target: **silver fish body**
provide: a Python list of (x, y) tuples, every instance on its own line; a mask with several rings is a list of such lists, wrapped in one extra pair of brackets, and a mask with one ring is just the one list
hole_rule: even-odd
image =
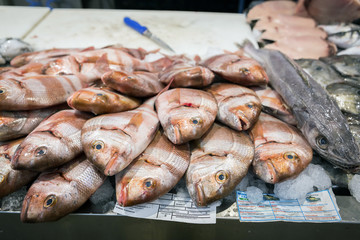
[(20, 217), (22, 222), (32, 223), (41, 222), (55, 221), (74, 211), (84, 204), (97, 189), (102, 185), (106, 178), (95, 166), (82, 155), (58, 169), (51, 172), (42, 173), (38, 178), (31, 186), (26, 195), (23, 204)]
[(350, 129), (350, 130), (354, 137), (356, 142), (360, 149), (360, 118), (359, 114), (357, 115), (349, 114), (345, 113), (345, 116), (348, 122)]
[(258, 50), (248, 44), (244, 47), (244, 51), (255, 58), (264, 66), (268, 75), (272, 86), (283, 98), (287, 105), (291, 108), (298, 123), (298, 127), (312, 147), (315, 150), (323, 157), (335, 165), (346, 170), (355, 172), (360, 170), (360, 157), (359, 149), (350, 131), (346, 120), (334, 100), (330, 98), (322, 87), (317, 83), (293, 61), (278, 51), (268, 50)]
[[(360, 57), (359, 55), (337, 55), (339, 56), (335, 56), (324, 58), (320, 58), (320, 60), (328, 64), (332, 67), (344, 77), (351, 77), (360, 78)], [(358, 80), (360, 83), (360, 79)]]
[(12, 167), (15, 169), (23, 169), (37, 171), (42, 171), (56, 167), (57, 167), (69, 161), (82, 152), (81, 137), (81, 129), (85, 123), (91, 116), (90, 114), (82, 113), (75, 110), (63, 110), (53, 115), (39, 124), (24, 140), (17, 149), (12, 159)]
[(254, 146), (249, 136), (244, 132), (239, 132), (215, 123), (209, 131), (200, 139), (193, 142), (193, 148), (191, 152), (191, 158), (189, 167), (186, 173), (186, 184), (190, 195), (194, 203), (198, 206), (205, 206), (228, 195), (245, 176), (252, 161), (254, 156)]
[(251, 89), (234, 84), (221, 83), (217, 83), (210, 86), (207, 90), (209, 92), (214, 96), (217, 101), (218, 107), (217, 120), (230, 127), (236, 130), (240, 131), (249, 129), (257, 120), (261, 111), (261, 102), (255, 92)]
[(204, 91), (184, 88), (175, 88), (160, 94), (156, 100), (155, 104), (160, 122), (166, 135), (173, 144), (182, 144), (192, 140), (200, 138), (211, 126), (215, 120), (218, 108), (215, 98), (211, 94)]
[(328, 40), (329, 40), (335, 43), (338, 47), (343, 48), (348, 48), (360, 45), (360, 26), (353, 24), (341, 24), (337, 25), (321, 25), (320, 27), (325, 30), (328, 34)]
[(93, 118), (86, 122), (82, 129), (81, 140), (85, 153), (90, 161), (94, 163), (106, 175), (111, 176), (118, 173), (130, 164), (133, 159), (143, 152), (153, 139), (159, 126), (159, 121), (156, 113), (153, 108), (154, 99), (150, 99), (139, 107), (134, 110), (110, 114), (106, 114)]
[(336, 102), (342, 111), (358, 115), (360, 114), (360, 86), (358, 87), (345, 83), (336, 83), (329, 85), (326, 89), (329, 94), (336, 100)]
[(164, 134), (158, 131), (152, 143), (146, 148), (144, 152), (137, 157), (128, 167), (116, 175), (116, 194), (118, 203), (122, 206), (129, 206), (151, 201), (156, 199), (171, 190), (180, 180), (187, 170), (190, 160), (190, 151), (189, 144), (179, 145), (175, 145), (170, 142)]
[(14, 154), (16, 149), (24, 139), (18, 139), (13, 141), (5, 143), (5, 144), (0, 146), (0, 198), (1, 198), (19, 189), (23, 186), (29, 183), (37, 177), (38, 173), (34, 172), (25, 170), (23, 171), (19, 170), (15, 170), (11, 168), (11, 158)]

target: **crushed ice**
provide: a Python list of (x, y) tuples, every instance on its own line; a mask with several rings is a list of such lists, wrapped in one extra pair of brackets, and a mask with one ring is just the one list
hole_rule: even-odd
[(360, 202), (360, 175), (358, 174), (357, 174), (353, 176), (353, 177), (350, 181), (348, 185), (348, 188), (352, 196), (359, 202)]

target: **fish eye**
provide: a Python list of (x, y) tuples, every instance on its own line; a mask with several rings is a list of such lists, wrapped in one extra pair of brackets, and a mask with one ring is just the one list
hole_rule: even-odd
[(255, 106), (251, 103), (247, 103), (249, 104), (246, 104), (246, 108), (247, 107), (251, 109)]
[(96, 150), (100, 150), (104, 148), (104, 143), (105, 142), (98, 140), (94, 142), (93, 141), (92, 148)]
[(127, 77), (128, 80), (132, 80), (133, 78), (130, 76)]
[(241, 72), (239, 73), (248, 74), (249, 74), (249, 69), (247, 68), (242, 68), (238, 70)]
[(48, 208), (51, 207), (56, 204), (57, 200), (56, 196), (54, 195), (49, 195), (44, 201), (44, 205), (43, 203), (44, 208)]
[(226, 182), (228, 179), (228, 175), (225, 171), (221, 170), (222, 171), (218, 171), (215, 176), (216, 181), (221, 184)]
[(0, 88), (0, 94), (2, 94), (6, 93), (6, 89), (2, 88)]
[(100, 96), (104, 96), (104, 94), (102, 93), (98, 93), (95, 95)]
[(294, 152), (287, 152), (284, 154), (284, 158), (288, 160), (294, 160), (298, 159), (298, 155)]
[(357, 90), (356, 94), (357, 93), (359, 96), (360, 94), (360, 90)]
[(154, 189), (156, 185), (155, 181), (151, 178), (148, 178), (144, 180), (143, 184), (143, 188), (146, 190), (152, 190)]
[(47, 147), (43, 146), (38, 148), (35, 150), (35, 156), (38, 157), (45, 155), (47, 151)]
[(0, 174), (0, 183), (1, 183), (5, 180), (5, 176), (2, 174)]
[(317, 137), (316, 141), (318, 146), (322, 149), (326, 149), (328, 145), (328, 141), (324, 136), (320, 136), (318, 137)]
[(191, 123), (195, 125), (201, 124), (202, 122), (203, 121), (199, 118), (192, 118), (190, 119), (190, 123)]
[(317, 66), (315, 69), (318, 71), (322, 70), (322, 67), (321, 66)]

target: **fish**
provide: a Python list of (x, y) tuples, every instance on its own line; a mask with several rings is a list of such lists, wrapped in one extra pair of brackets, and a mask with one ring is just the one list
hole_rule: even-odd
[(214, 123), (209, 131), (199, 139), (195, 140), (192, 145), (190, 164), (186, 173), (186, 183), (188, 191), (194, 203), (198, 206), (205, 206), (230, 194), (236, 186), (246, 175), (254, 157), (254, 145), (247, 133), (234, 130), (216, 123)]
[(276, 41), (270, 44), (264, 45), (266, 49), (278, 50), (282, 52), (292, 59), (309, 58), (318, 59), (324, 57), (331, 56), (335, 54), (337, 50), (336, 45), (328, 41), (316, 36), (286, 36), (276, 40)]
[(20, 189), (22, 186), (26, 185), (32, 181), (37, 177), (38, 173), (36, 172), (24, 170), (24, 171), (19, 170), (15, 170), (11, 168), (11, 159), (14, 154), (16, 149), (20, 144), (24, 138), (19, 139), (15, 140), (5, 143), (0, 146), (0, 199), (5, 196)]
[(139, 97), (150, 97), (155, 95), (161, 91), (165, 86), (159, 81), (158, 74), (149, 72), (141, 71), (128, 72), (126, 71), (109, 71), (102, 75), (101, 79), (104, 84), (122, 93), (130, 96)]
[(306, 17), (308, 15), (304, 11), (303, 15), (299, 14), (296, 3), (291, 1), (266, 1), (259, 4), (258, 4), (249, 10), (249, 11), (246, 16), (248, 22), (250, 22), (254, 20), (258, 20), (269, 16), (273, 16), (278, 14), (285, 15), (297, 15)]
[(339, 56), (334, 56), (326, 58), (321, 58), (320, 60), (328, 64), (344, 77), (347, 77), (358, 78), (357, 82), (360, 82), (360, 56), (358, 55), (341, 55)]
[(313, 152), (311, 147), (299, 130), (292, 126), (282, 121), (264, 113), (261, 113), (259, 119), (251, 130), (250, 135), (254, 142), (255, 148), (255, 155), (252, 163), (253, 169), (256, 175), (265, 182), (273, 184), (297, 177), (312, 161)]
[(190, 163), (190, 148), (188, 143), (181, 145), (175, 145), (169, 141), (162, 131), (158, 131), (150, 145), (126, 168), (116, 175), (116, 198), (120, 206), (130, 206), (147, 202), (149, 202), (158, 198), (172, 189), (180, 180), (185, 173)]
[(360, 26), (355, 24), (348, 24), (340, 23), (342, 24), (332, 25), (321, 25), (320, 28), (324, 29), (328, 34), (328, 40), (334, 42), (338, 47), (346, 49), (347, 48), (358, 46), (360, 45)]
[(123, 95), (117, 92), (110, 88), (104, 87), (90, 87), (88, 88), (80, 89), (72, 94), (67, 100), (68, 105), (72, 108), (77, 110), (86, 112), (90, 112), (96, 115), (110, 113), (120, 112), (130, 110), (135, 108), (140, 105), (140, 101), (137, 99)]
[(17, 149), (11, 160), (11, 165), (13, 169), (22, 170), (43, 171), (60, 166), (70, 161), (82, 152), (83, 150), (81, 143), (81, 129), (87, 120), (92, 117), (92, 115), (74, 110), (63, 110), (54, 114), (40, 123), (24, 140)]
[(326, 89), (330, 96), (332, 96), (335, 100), (337, 104), (343, 112), (346, 112), (358, 115), (360, 114), (360, 86), (356, 87), (351, 85), (347, 83), (335, 83), (326, 87)]
[(244, 51), (263, 65), (269, 77), (271, 86), (281, 95), (285, 102), (292, 110), (297, 122), (297, 126), (315, 151), (334, 165), (347, 171), (355, 172), (360, 170), (360, 157), (359, 149), (349, 129), (347, 122), (336, 103), (317, 82), (312, 79), (305, 71), (292, 60), (280, 52), (266, 49), (257, 50), (252, 45), (244, 44)]
[(89, 160), (93, 163), (107, 176), (112, 176), (118, 173), (128, 166), (133, 160), (145, 150), (155, 136), (159, 126), (159, 120), (153, 106), (154, 106), (155, 97), (149, 99), (137, 108), (133, 110), (118, 113), (104, 114), (93, 118), (87, 121), (82, 128), (81, 141), (84, 151)]
[(6, 62), (10, 62), (13, 58), (21, 54), (33, 51), (33, 48), (27, 43), (18, 38), (4, 38), (0, 39), (0, 64), (5, 64)]
[(270, 27), (265, 29), (260, 32), (262, 32), (261, 37), (256, 40), (260, 41), (265, 39), (268, 40), (276, 41), (283, 38), (290, 36), (296, 37), (303, 36), (310, 36), (317, 37), (322, 39), (326, 39), (327, 35), (325, 31), (321, 29), (316, 27), (299, 26), (285, 25), (283, 26), (279, 25), (281, 26)]
[(209, 69), (205, 67), (201, 66), (197, 66), (188, 62), (181, 62), (173, 65), (167, 68), (163, 71), (159, 73), (159, 78), (162, 83), (168, 85), (172, 79), (171, 87), (175, 88), (182, 87), (189, 87), (200, 88), (208, 86), (214, 81), (215, 76), (213, 72)]
[(295, 118), (291, 110), (285, 103), (281, 96), (275, 91), (269, 87), (265, 87), (267, 88), (255, 87), (250, 88), (256, 93), (259, 98), (261, 102), (262, 106), (261, 110), (266, 113), (271, 115), (291, 125), (296, 125), (297, 123)]
[(90, 161), (86, 159), (84, 155), (80, 155), (72, 161), (53, 171), (42, 173), (30, 187), (23, 201), (20, 217), (21, 221), (25, 223), (33, 223), (55, 221), (63, 217), (81, 207), (104, 182), (106, 178)]
[(155, 105), (160, 122), (161, 125), (164, 130), (165, 134), (172, 143), (177, 144), (182, 144), (201, 137), (211, 126), (215, 120), (218, 110), (216, 99), (211, 94), (201, 90), (182, 88), (174, 88), (160, 94), (155, 101)]
[(222, 77), (227, 80), (234, 83), (245, 86), (258, 85), (263, 85), (268, 83), (268, 78), (266, 73), (262, 67), (254, 60), (250, 58), (244, 56), (240, 56), (233, 54), (221, 54), (209, 58), (202, 62), (201, 64)]
[(49, 107), (63, 103), (65, 103), (68, 97), (74, 92), (88, 85), (80, 78), (74, 75), (60, 76), (37, 75), (37, 76), (20, 77), (22, 79), (9, 78), (0, 80), (0, 110), (9, 110), (13, 111), (22, 110), (31, 110)]
[[(130, 72), (135, 71), (148, 71), (150, 72), (154, 70), (153, 64), (143, 61), (134, 57), (128, 53), (120, 49), (116, 48), (104, 48), (102, 49), (95, 49), (74, 53), (69, 56), (62, 57), (51, 62), (48, 65), (44, 70), (45, 74), (51, 75), (72, 74), (86, 74), (93, 68), (100, 58), (105, 58), (108, 65), (115, 65), (120, 66), (122, 70)], [(87, 65), (89, 63), (91, 67), (84, 68), (83, 65)]]
[[(25, 53), (24, 53), (13, 58), (10, 63), (12, 67), (18, 67), (22, 66), (31, 62), (36, 62), (42, 59), (46, 59), (50, 58), (51, 59), (58, 58), (70, 55), (77, 52), (84, 51), (85, 51), (85, 49), (77, 48), (52, 48), (54, 49), (50, 49), (44, 50)], [(92, 48), (88, 48), (87, 50), (91, 49)]]
[(319, 83), (325, 90), (328, 85), (335, 83), (342, 83), (344, 82), (344, 78), (339, 75), (331, 66), (327, 64), (322, 61), (315, 59), (307, 59), (303, 58), (305, 59), (299, 59), (295, 60), (298, 65), (306, 72), (318, 83)]
[(10, 140), (27, 135), (37, 127), (40, 123), (42, 121), (49, 116), (60, 110), (66, 109), (68, 107), (65, 105), (58, 105), (53, 107), (35, 110), (21, 111), (0, 111), (0, 141), (5, 141)]
[(344, 50), (338, 52), (337, 55), (360, 55), (360, 46), (356, 46), (354, 47), (348, 48)]
[(341, 22), (351, 22), (359, 18), (360, 14), (360, 4), (359, 0), (300, 0), (298, 3), (299, 5), (303, 5), (310, 16), (320, 24), (329, 24)]
[(215, 83), (205, 90), (212, 94), (215, 98), (217, 102), (218, 106), (218, 110), (217, 114), (216, 119), (227, 126), (239, 131), (247, 130), (252, 127), (257, 120), (261, 111), (261, 102), (255, 92), (251, 89), (234, 84), (222, 83)]
[(346, 118), (350, 128), (350, 130), (354, 137), (356, 142), (360, 149), (360, 116), (352, 114), (346, 113), (344, 114)]

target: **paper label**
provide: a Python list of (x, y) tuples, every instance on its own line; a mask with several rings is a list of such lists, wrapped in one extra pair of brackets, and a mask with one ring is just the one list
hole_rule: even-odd
[(132, 217), (162, 220), (180, 222), (202, 224), (216, 224), (216, 208), (217, 204), (215, 203), (208, 206), (199, 208), (195, 206), (190, 197), (181, 197), (171, 193), (167, 193), (158, 199), (154, 201), (149, 203), (141, 204), (130, 207), (121, 207), (120, 205), (116, 204), (113, 211), (118, 214), (127, 216)]
[(245, 222), (255, 221), (262, 222), (282, 221), (299, 222), (333, 222), (342, 221), (338, 209), (339, 209), (334, 200), (334, 195), (329, 192), (333, 190), (324, 190), (322, 191), (314, 192), (307, 194), (305, 202), (301, 204), (296, 200), (285, 200), (277, 198), (274, 194), (263, 194), (263, 201), (260, 203), (251, 203), (247, 198), (246, 192), (237, 191), (237, 204), (240, 221)]

